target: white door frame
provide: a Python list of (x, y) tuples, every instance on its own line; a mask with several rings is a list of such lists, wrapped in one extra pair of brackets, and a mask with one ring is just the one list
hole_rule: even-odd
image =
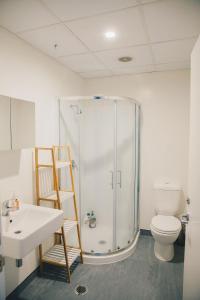
[[(4, 266), (3, 269), (0, 273), (0, 300), (4, 300), (5, 298), (5, 275), (4, 268), (5, 270)], [(0, 210), (0, 255), (2, 255), (2, 225), (1, 221), (2, 223), (1, 212), (1, 208)]]
[(184, 272), (183, 295), (183, 300), (200, 300), (200, 260), (199, 256), (200, 246), (200, 87), (199, 83), (200, 75), (200, 38), (199, 38), (192, 52), (191, 61), (191, 90), (190, 113), (190, 131), (189, 156), (188, 195), (190, 199), (188, 207), (189, 220), (186, 226), (186, 240), (185, 251)]

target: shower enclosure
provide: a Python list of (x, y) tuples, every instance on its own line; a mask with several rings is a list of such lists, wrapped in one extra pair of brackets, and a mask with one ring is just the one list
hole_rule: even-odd
[[(76, 97), (72, 98), (62, 98), (59, 102), (60, 126), (60, 144), (70, 144), (74, 158), (74, 169), (76, 181), (76, 189), (79, 206), (79, 215), (80, 221), (82, 246), (85, 254), (85, 261), (89, 263), (107, 263), (123, 259), (133, 252), (138, 235), (139, 173), (139, 106), (137, 102), (131, 99), (118, 97)], [(66, 179), (63, 173), (61, 175), (61, 182)], [(69, 206), (65, 209), (70, 213), (71, 209)]]

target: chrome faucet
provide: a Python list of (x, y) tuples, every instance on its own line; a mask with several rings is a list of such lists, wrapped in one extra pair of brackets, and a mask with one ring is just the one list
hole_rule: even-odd
[(92, 212), (88, 212), (85, 219), (85, 224), (88, 224), (90, 228), (95, 228), (96, 226), (96, 217), (94, 211), (90, 211)]
[(10, 199), (8, 200), (4, 200), (2, 204), (2, 216), (9, 216), (9, 214), (11, 211), (15, 211), (19, 209), (19, 207), (16, 202), (16, 200)]

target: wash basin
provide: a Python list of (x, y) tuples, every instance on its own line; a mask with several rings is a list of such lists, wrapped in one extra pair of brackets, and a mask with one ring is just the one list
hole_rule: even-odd
[(20, 209), (14, 212), (10, 212), (10, 216), (2, 217), (2, 242), (4, 255), (12, 258), (19, 259), (23, 258), (46, 239), (60, 227), (62, 226), (63, 220), (63, 211), (49, 208), (26, 204), (21, 204)]

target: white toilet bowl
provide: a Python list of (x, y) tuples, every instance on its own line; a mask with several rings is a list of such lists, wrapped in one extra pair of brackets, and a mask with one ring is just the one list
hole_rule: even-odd
[(173, 259), (174, 255), (174, 245), (173, 245), (176, 240), (177, 239), (181, 229), (181, 223), (179, 219), (173, 216), (157, 215), (152, 218), (152, 219), (150, 227), (151, 228), (151, 232), (155, 240), (154, 248), (155, 256), (160, 260), (165, 261), (169, 261)]

